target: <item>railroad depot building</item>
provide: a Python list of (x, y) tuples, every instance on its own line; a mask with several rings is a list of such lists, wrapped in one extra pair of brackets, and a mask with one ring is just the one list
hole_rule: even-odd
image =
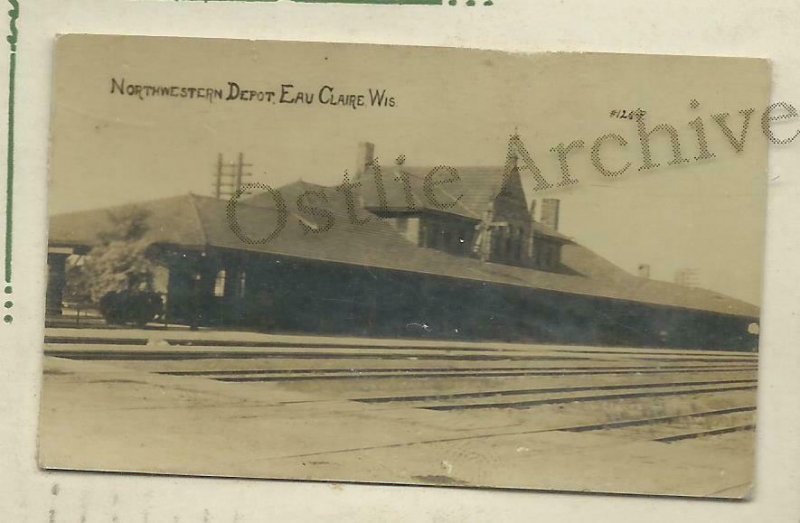
[[(408, 337), (650, 347), (756, 350), (758, 337), (750, 332), (759, 315), (758, 307), (714, 292), (633, 276), (559, 232), (559, 200), (526, 201), (514, 156), (501, 167), (411, 167), (400, 159), (392, 166), (379, 166), (373, 159), (373, 145), (360, 144), (359, 163), (346, 190), (299, 181), (273, 190), (255, 190), (232, 205), (229, 201), (192, 194), (143, 202), (134, 206), (146, 212), (149, 251), (163, 269), (159, 279), (168, 322), (226, 328), (243, 328), (272, 332), (384, 337)], [(51, 216), (50, 223), (47, 300), (48, 315), (61, 314), (68, 258), (83, 255), (99, 242), (119, 207)]]

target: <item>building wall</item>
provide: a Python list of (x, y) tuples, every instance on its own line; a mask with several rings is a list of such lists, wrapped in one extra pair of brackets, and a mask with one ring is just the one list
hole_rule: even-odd
[(398, 232), (402, 235), (411, 243), (416, 246), (420, 246), (421, 242), (422, 218), (417, 215), (412, 215), (405, 213), (390, 218), (386, 218)]
[(561, 262), (561, 244), (557, 242), (549, 240), (545, 238), (536, 237), (536, 247), (533, 252), (533, 265), (531, 266), (550, 270), (557, 270)]
[(463, 256), (473, 256), (472, 248), (475, 234), (475, 221), (452, 215), (422, 214), (415, 215), (390, 217), (393, 227), (411, 243), (416, 246), (436, 249), (453, 254)]
[[(242, 263), (247, 282), (241, 296), (226, 300), (216, 299), (208, 285), (201, 286), (205, 296), (189, 293), (171, 296), (172, 314), (196, 310), (200, 324), (233, 326), (276, 332), (384, 337), (428, 337), (442, 339), (517, 341), (543, 343), (739, 350), (756, 350), (758, 337), (748, 333), (748, 325), (757, 319), (561, 293), (436, 276), (305, 260), (253, 256)], [(193, 298), (189, 305), (176, 302)]]
[(422, 247), (432, 248), (460, 256), (473, 256), (473, 245), (475, 233), (475, 225), (474, 221), (452, 216), (427, 215), (420, 218), (420, 239), (418, 245)]

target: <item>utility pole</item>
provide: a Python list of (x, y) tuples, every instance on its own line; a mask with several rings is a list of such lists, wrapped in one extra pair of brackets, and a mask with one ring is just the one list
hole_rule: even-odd
[(217, 168), (215, 178), (215, 199), (221, 199), (221, 188), (223, 168), (223, 158), (222, 153), (219, 153), (218, 156)]
[[(216, 199), (228, 199), (232, 197), (240, 191), (243, 185), (243, 178), (249, 176), (253, 173), (244, 171), (246, 167), (252, 167), (252, 164), (245, 163), (243, 153), (239, 152), (237, 161), (229, 163), (224, 162), (222, 153), (218, 154), (218, 158), (214, 180), (214, 194)], [(246, 190), (243, 194), (249, 194)]]
[(235, 191), (237, 192), (241, 189), (242, 185), (242, 179), (244, 175), (243, 169), (244, 165), (243, 160), (243, 153), (240, 152), (238, 156), (238, 160), (236, 168), (236, 172)]

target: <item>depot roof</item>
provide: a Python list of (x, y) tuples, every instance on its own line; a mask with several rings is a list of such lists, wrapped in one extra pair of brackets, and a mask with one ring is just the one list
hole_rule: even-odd
[[(145, 240), (153, 244), (168, 245), (189, 250), (224, 249), (426, 274), (583, 295), (601, 297), (757, 318), (760, 310), (753, 305), (718, 293), (634, 276), (577, 243), (566, 243), (562, 249), (563, 271), (553, 272), (486, 262), (413, 245), (384, 220), (361, 209), (356, 210), (365, 223), (351, 223), (339, 193), (332, 188), (299, 182), (279, 189), (286, 204), (285, 212), (266, 194), (240, 201), (235, 210), (235, 221), (241, 227), (239, 236), (233, 231), (228, 213), (228, 202), (192, 194), (144, 202), (140, 204), (57, 215), (50, 218), (49, 243), (51, 247), (90, 247), (99, 243), (101, 235), (111, 228), (114, 214), (137, 207), (147, 213)], [(329, 203), (333, 225), (325, 231), (327, 220), (311, 220), (297, 213), (294, 203), (298, 194), (308, 190), (318, 191), (317, 197)], [(262, 241), (276, 229), (281, 229), (270, 241)]]

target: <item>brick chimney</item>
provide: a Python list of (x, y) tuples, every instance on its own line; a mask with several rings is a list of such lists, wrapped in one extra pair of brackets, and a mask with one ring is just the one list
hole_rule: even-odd
[(541, 223), (557, 231), (559, 226), (559, 213), (560, 199), (552, 199), (546, 198), (542, 200)]
[(358, 154), (355, 173), (355, 177), (356, 179), (362, 176), (365, 172), (368, 166), (374, 162), (374, 151), (375, 147), (373, 143), (369, 142), (359, 142), (358, 147)]
[(530, 218), (532, 221), (536, 221), (536, 214), (537, 200), (533, 199), (532, 198), (530, 205), (529, 214)]

